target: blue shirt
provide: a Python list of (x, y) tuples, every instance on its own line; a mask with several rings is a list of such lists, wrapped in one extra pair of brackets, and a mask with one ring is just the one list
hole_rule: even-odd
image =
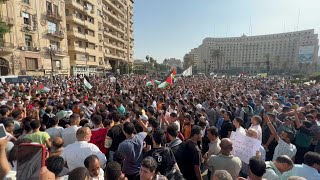
[(143, 156), (143, 143), (145, 138), (147, 134), (145, 132), (141, 132), (137, 134), (133, 137), (134, 138), (124, 140), (124, 141), (119, 144), (118, 151), (122, 151), (126, 156), (126, 157), (123, 164), (123, 172), (127, 175), (132, 175), (139, 172), (140, 170), (140, 166)]
[(293, 169), (290, 171), (286, 172), (282, 174), (282, 178), (280, 179), (286, 179), (291, 176), (298, 176), (306, 178), (308, 180), (318, 180), (320, 179), (320, 175), (316, 169), (305, 164), (300, 165), (299, 163), (299, 165), (295, 165)]

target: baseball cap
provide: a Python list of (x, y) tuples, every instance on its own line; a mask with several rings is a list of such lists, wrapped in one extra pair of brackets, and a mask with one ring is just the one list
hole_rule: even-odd
[(139, 119), (144, 121), (148, 121), (148, 116), (146, 115), (141, 115), (140, 114)]

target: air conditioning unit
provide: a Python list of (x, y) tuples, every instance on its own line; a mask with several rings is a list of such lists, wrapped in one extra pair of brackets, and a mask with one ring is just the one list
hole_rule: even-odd
[(39, 47), (35, 47), (34, 48), (36, 51), (40, 51), (40, 48)]
[(26, 48), (25, 46), (21, 46), (20, 48), (23, 52), (24, 50), (25, 52)]

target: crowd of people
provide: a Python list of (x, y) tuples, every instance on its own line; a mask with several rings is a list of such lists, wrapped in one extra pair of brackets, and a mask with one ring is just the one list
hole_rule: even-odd
[[(83, 85), (83, 77), (73, 77), (57, 78), (53, 80), (39, 78), (27, 83), (13, 84), (3, 82), (0, 86), (0, 122), (5, 128), (7, 138), (0, 139), (0, 179), (25, 179), (17, 176), (17, 152), (19, 145), (27, 143), (36, 143), (44, 145), (49, 153), (45, 158), (45, 166), (41, 168), (39, 179), (112, 180), (159, 180), (163, 179), (176, 180), (200, 180), (204, 179), (217, 180), (245, 179), (258, 180), (262, 179), (273, 180), (289, 179), (294, 180), (320, 180), (320, 87), (319, 83), (303, 84), (292, 84), (289, 79), (279, 77), (261, 78), (239, 77), (194, 77), (176, 78), (173, 84), (163, 89), (152, 86), (146, 86), (146, 82), (152, 80), (146, 76), (131, 75), (113, 78), (85, 77), (93, 87), (87, 90)], [(248, 162), (234, 155), (232, 136), (241, 135), (261, 141), (261, 146)], [(39, 86), (49, 87), (50, 91), (43, 91)]]

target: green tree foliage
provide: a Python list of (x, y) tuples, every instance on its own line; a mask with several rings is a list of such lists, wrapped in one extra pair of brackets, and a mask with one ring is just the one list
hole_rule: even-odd
[[(10, 33), (10, 27), (4, 22), (2, 18), (0, 18), (0, 43), (4, 42), (3, 41), (3, 38), (4, 34), (8, 33), (9, 31)], [(8, 0), (0, 0), (0, 5), (6, 2)]]

